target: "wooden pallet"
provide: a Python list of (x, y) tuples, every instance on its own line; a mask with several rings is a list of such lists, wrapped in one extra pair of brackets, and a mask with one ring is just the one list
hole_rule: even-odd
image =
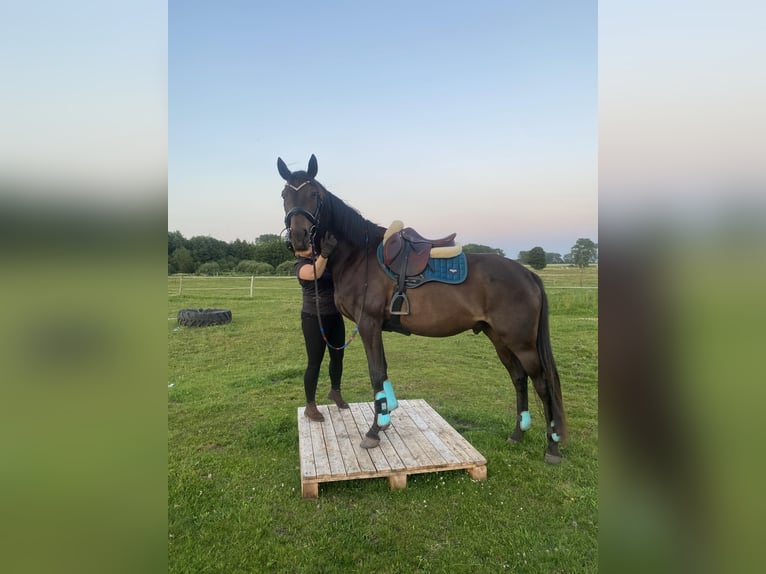
[(388, 430), (380, 433), (380, 448), (364, 449), (359, 446), (373, 419), (374, 403), (351, 403), (349, 409), (339, 409), (334, 405), (318, 405), (325, 419), (321, 424), (304, 417), (305, 406), (297, 409), (302, 496), (306, 498), (318, 498), (319, 483), (357, 479), (388, 477), (391, 490), (405, 488), (408, 474), (466, 469), (473, 480), (486, 480), (486, 459), (424, 400), (399, 400), (399, 407), (392, 414), (392, 423)]

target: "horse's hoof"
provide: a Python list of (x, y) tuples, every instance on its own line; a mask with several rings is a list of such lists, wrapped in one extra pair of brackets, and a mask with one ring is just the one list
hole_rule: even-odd
[(522, 431), (521, 431), (517, 429), (508, 437), (507, 441), (513, 444), (519, 444), (524, 436)]
[(378, 447), (380, 443), (380, 438), (373, 438), (365, 436), (360, 444), (361, 448), (368, 449)]
[(554, 455), (546, 452), (545, 455), (544, 459), (546, 463), (553, 464), (557, 464), (561, 463), (562, 459), (562, 456), (558, 455)]

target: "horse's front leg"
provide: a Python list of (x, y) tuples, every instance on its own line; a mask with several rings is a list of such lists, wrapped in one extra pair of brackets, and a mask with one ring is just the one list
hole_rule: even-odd
[(365, 326), (360, 324), (360, 332), (366, 352), (371, 383), (373, 389), (375, 412), (372, 425), (365, 435), (361, 444), (361, 448), (373, 448), (379, 446), (380, 440), (379, 434), (381, 430), (385, 430), (390, 424), (390, 412), (395, 409), (398, 405), (394, 395), (392, 386), (387, 377), (387, 366), (383, 344), (381, 326), (374, 324)]

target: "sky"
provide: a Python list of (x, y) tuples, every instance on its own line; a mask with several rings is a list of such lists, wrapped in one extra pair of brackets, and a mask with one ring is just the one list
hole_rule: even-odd
[(590, 1), (513, 2), (497, 0), (471, 2), (220, 2), (172, 0), (168, 12), (168, 229), (186, 236), (208, 235), (227, 241), (281, 233), (284, 214), (280, 196), (283, 184), (275, 165), (280, 156), (292, 170), (305, 169), (312, 152), (318, 158), (318, 181), (370, 220), (387, 227), (395, 218), (431, 237), (457, 232), (459, 241), (499, 247), (512, 257), (535, 246), (566, 255), (579, 237), (597, 240), (597, 3)]

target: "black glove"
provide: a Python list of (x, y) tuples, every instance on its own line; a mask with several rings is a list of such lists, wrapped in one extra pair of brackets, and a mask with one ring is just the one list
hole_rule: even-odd
[(320, 255), (329, 260), (330, 255), (337, 245), (337, 239), (328, 231), (322, 239), (320, 243), (321, 248)]

